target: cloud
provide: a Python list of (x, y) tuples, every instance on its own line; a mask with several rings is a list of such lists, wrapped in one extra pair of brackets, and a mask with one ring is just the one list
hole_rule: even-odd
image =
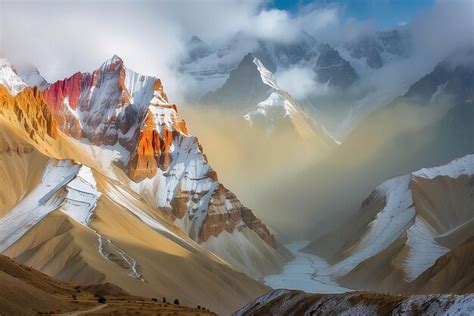
[(329, 92), (329, 88), (327, 84), (323, 84), (318, 82), (315, 77), (315, 73), (311, 69), (307, 68), (297, 67), (293, 67), (286, 70), (276, 73), (277, 82), (280, 87), (288, 92), (298, 99), (302, 99), (311, 96), (316, 96), (325, 95)]
[(316, 34), (321, 34), (328, 30), (337, 29), (339, 22), (339, 11), (337, 7), (319, 8), (312, 6), (303, 6), (295, 13), (269, 8), (265, 0), (251, 1), (227, 0), (229, 1), (175, 1), (171, 2), (131, 1), (98, 2), (88, 1), (2, 1), (0, 15), (0, 52), (14, 62), (28, 61), (36, 65), (47, 79), (51, 81), (63, 78), (78, 70), (90, 71), (96, 68), (106, 59), (115, 54), (120, 55), (129, 67), (143, 73), (156, 75), (162, 78), (170, 96), (179, 95), (188, 83), (178, 75), (176, 69), (185, 54), (185, 43), (194, 33), (215, 47), (238, 35), (246, 37), (251, 41), (257, 39), (285, 42), (296, 40), (303, 30)]
[(407, 26), (408, 30), (412, 36), (414, 45), (414, 54), (421, 61), (425, 59), (438, 62), (443, 59), (448, 55), (460, 49), (474, 46), (474, 0), (438, 0), (433, 8), (424, 12), (410, 22)]
[[(474, 47), (474, 0), (438, 0), (432, 8), (426, 10), (399, 29), (401, 33), (407, 36), (408, 56), (401, 58), (396, 58), (378, 70), (370, 72), (362, 78), (354, 90), (370, 91), (369, 95), (351, 106), (354, 108), (358, 106), (360, 110), (347, 126), (354, 127), (374, 108), (382, 106), (397, 97), (404, 94), (411, 85), (433, 70), (435, 66), (446, 58), (454, 54), (457, 62), (467, 62), (472, 61), (471, 55), (461, 53), (466, 49)], [(351, 130), (347, 129), (343, 134)]]
[[(161, 77), (168, 93), (173, 102), (180, 102), (189, 90), (200, 90), (199, 83), (177, 71), (181, 61), (186, 55), (186, 42), (193, 35), (197, 35), (213, 47), (218, 47), (233, 40), (238, 53), (235, 57), (235, 63), (260, 39), (279, 42), (290, 42), (298, 39), (302, 32), (310, 33), (321, 42), (337, 44), (374, 31), (373, 24), (370, 20), (362, 21), (346, 17), (343, 6), (332, 4), (323, 5), (319, 3), (299, 6), (295, 12), (273, 9), (266, 0), (248, 1), (227, 0), (223, 1), (116, 1), (112, 2), (102, 1), (0, 1), (0, 52), (15, 63), (28, 62), (35, 64), (49, 82), (61, 79), (77, 71), (91, 71), (114, 54), (121, 55), (128, 67), (142, 73)], [(449, 51), (472, 40), (473, 32), (465, 31), (473, 29), (472, 8), (473, 0), (455, 0), (451, 1), (437, 1), (434, 9), (409, 22), (403, 28), (412, 33), (414, 57), (409, 64), (389, 69), (387, 75), (382, 72), (367, 80), (364, 84), (369, 85), (373, 83), (390, 85), (390, 76), (403, 79), (403, 71), (408, 73), (412, 79), (427, 71)], [(279, 74), (282, 85), (296, 95), (304, 95), (310, 92), (309, 84), (314, 80), (307, 71), (300, 69), (291, 69), (286, 73)], [(315, 85), (311, 92), (317, 94), (324, 93), (326, 87)], [(301, 74), (301, 86), (296, 85), (291, 79)]]
[(254, 33), (253, 35), (258, 38), (289, 42), (296, 37), (297, 31), (296, 26), (292, 23), (288, 14), (286, 11), (278, 10), (270, 10), (268, 11), (262, 11), (256, 16), (252, 27), (246, 30), (249, 33)]
[(127, 66), (141, 73), (159, 76), (164, 79), (167, 89), (174, 92), (179, 90), (179, 79), (173, 69), (184, 52), (183, 37), (182, 31), (171, 22), (172, 17), (163, 16), (158, 18), (151, 13), (158, 8), (151, 3), (145, 2), (138, 6), (128, 2), (112, 5), (106, 2), (95, 3), (67, 1), (63, 2), (4, 2), (1, 14), (0, 52), (15, 63), (30, 62), (36, 65), (47, 80), (54, 81), (71, 75), (77, 71), (91, 71), (97, 68), (101, 63), (115, 54), (121, 55)]

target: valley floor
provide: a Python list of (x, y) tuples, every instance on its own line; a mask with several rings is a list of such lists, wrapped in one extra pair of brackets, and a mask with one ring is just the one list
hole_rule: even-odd
[(307, 241), (297, 241), (286, 245), (295, 257), (295, 259), (286, 264), (280, 274), (267, 276), (264, 279), (265, 284), (276, 289), (280, 288), (300, 290), (310, 293), (341, 293), (351, 291), (350, 289), (339, 286), (337, 283), (327, 276), (318, 274), (319, 271), (324, 270), (328, 267), (328, 263), (323, 258), (310, 254), (299, 251), (304, 248), (309, 242)]

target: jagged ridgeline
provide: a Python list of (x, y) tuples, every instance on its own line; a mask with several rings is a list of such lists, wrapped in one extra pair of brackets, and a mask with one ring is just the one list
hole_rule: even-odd
[(85, 283), (113, 282), (133, 294), (148, 295), (166, 293), (189, 304), (206, 304), (219, 312), (228, 312), (248, 300), (266, 291), (266, 287), (249, 277), (258, 277), (278, 271), (291, 256), (278, 242), (267, 227), (222, 184), (209, 164), (196, 137), (192, 136), (174, 104), (170, 104), (159, 79), (138, 74), (126, 68), (119, 57), (115, 56), (91, 73), (77, 73), (69, 78), (39, 87), (28, 87), (6, 60), (2, 60), (0, 76), (2, 109), (0, 117), (3, 173), (0, 246), (3, 253), (52, 276)]

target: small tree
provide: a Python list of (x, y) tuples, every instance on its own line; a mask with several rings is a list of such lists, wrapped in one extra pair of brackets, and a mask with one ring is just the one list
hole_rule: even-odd
[(175, 305), (180, 305), (180, 303), (178, 299), (175, 299), (174, 302)]

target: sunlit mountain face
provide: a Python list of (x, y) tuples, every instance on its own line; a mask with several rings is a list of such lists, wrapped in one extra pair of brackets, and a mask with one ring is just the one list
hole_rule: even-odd
[(188, 315), (417, 314), (474, 315), (474, 123), (474, 4), (473, 0), (400, 2), (346, 1), (263, 1), (99, 2), (0, 2), (0, 270), (0, 314), (75, 313), (174, 313)]

